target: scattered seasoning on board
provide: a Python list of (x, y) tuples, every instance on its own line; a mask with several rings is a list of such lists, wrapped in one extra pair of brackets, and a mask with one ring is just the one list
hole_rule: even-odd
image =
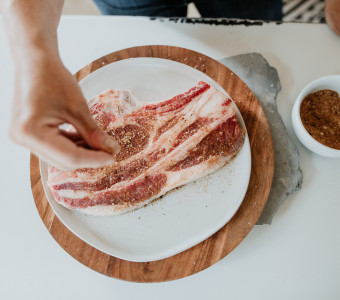
[(306, 96), (303, 100), (300, 107), (300, 117), (305, 128), (314, 139), (326, 146), (340, 150), (340, 98), (337, 92), (327, 89), (321, 90)]

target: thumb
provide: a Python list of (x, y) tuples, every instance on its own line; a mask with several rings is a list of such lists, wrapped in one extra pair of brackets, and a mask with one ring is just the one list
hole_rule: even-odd
[(76, 118), (74, 118), (72, 124), (77, 130), (82, 137), (91, 148), (98, 150), (102, 150), (112, 154), (117, 154), (120, 150), (120, 146), (118, 142), (111, 136), (101, 129), (99, 127), (95, 121), (90, 114), (89, 110), (87, 110), (86, 113), (78, 114)]

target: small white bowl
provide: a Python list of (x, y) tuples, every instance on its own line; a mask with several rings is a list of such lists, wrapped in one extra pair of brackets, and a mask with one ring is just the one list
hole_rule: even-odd
[(331, 75), (319, 78), (313, 81), (304, 87), (297, 98), (293, 107), (292, 114), (292, 123), (295, 133), (300, 141), (305, 147), (314, 152), (322, 156), (329, 157), (340, 157), (340, 150), (334, 149), (326, 146), (315, 140), (307, 131), (302, 123), (300, 116), (300, 106), (303, 99), (309, 94), (325, 89), (330, 89), (335, 91), (340, 94), (340, 75)]

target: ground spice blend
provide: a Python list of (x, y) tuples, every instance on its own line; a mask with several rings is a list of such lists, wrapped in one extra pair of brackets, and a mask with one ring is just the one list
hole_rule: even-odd
[(303, 100), (300, 107), (300, 117), (305, 128), (314, 139), (328, 147), (340, 150), (340, 98), (337, 92), (328, 89), (324, 90), (321, 90), (306, 96)]

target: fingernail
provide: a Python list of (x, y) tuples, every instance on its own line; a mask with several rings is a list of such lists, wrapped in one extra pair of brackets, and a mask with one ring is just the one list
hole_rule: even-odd
[(115, 154), (119, 152), (120, 150), (120, 145), (115, 141), (111, 138), (107, 138), (106, 140), (105, 138), (104, 145), (105, 147), (110, 153)]

